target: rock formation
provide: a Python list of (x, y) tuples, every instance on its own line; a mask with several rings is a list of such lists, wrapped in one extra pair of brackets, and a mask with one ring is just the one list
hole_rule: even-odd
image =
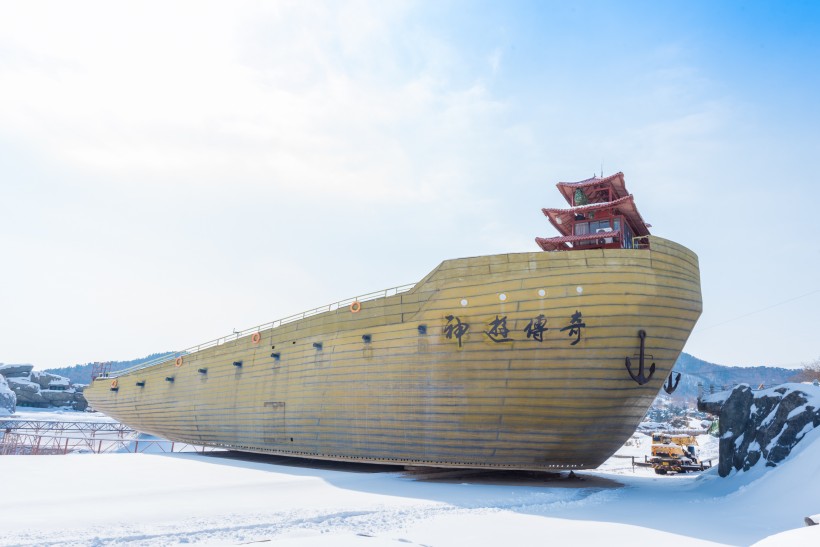
[(788, 456), (794, 446), (812, 429), (820, 424), (820, 388), (810, 384), (787, 384), (755, 392), (747, 384), (741, 384), (729, 392), (718, 393), (699, 401), (699, 409), (719, 414), (720, 455), (718, 472), (723, 477), (729, 475), (733, 469), (746, 471), (760, 462), (768, 466), (775, 466)]
[(0, 363), (0, 375), (4, 376), (7, 378), (28, 378), (34, 366), (30, 364), (4, 364)]
[(16, 395), (13, 390), (11, 390), (4, 376), (0, 375), (0, 415), (8, 414), (12, 414), (15, 412), (17, 399)]
[[(33, 365), (27, 364), (20, 365), (0, 364), (0, 377), (15, 397), (15, 405), (41, 407), (61, 407), (70, 406), (76, 410), (85, 410), (88, 405), (82, 393), (85, 384), (74, 385), (65, 377), (42, 371), (33, 371)], [(0, 388), (0, 408), (2, 408), (4, 399)], [(13, 407), (10, 412), (15, 412)]]

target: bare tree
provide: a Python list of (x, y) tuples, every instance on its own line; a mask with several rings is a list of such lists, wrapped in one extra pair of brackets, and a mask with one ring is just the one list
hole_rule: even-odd
[(802, 367), (791, 380), (795, 382), (800, 382), (820, 380), (820, 357), (811, 362), (802, 364)]

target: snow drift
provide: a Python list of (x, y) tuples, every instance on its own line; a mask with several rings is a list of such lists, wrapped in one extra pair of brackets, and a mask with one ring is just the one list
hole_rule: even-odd
[(820, 430), (814, 429), (774, 468), (760, 464), (721, 479), (716, 469), (699, 476), (690, 475), (659, 477), (650, 470), (632, 470), (625, 459), (609, 462), (598, 471), (578, 473), (579, 478), (512, 475), (468, 477), (430, 481), (418, 480), (395, 468), (305, 461), (249, 455), (235, 457), (195, 454), (130, 454), (4, 457), (3, 463), (15, 472), (4, 474), (4, 492), (15, 493), (1, 497), (2, 545), (170, 545), (186, 543), (217, 545), (261, 542), (308, 547), (346, 545), (371, 547), (411, 545), (462, 546), (600, 544), (603, 537), (607, 546), (708, 545), (745, 545), (776, 546), (820, 544), (820, 526), (803, 527), (803, 517), (820, 513)]

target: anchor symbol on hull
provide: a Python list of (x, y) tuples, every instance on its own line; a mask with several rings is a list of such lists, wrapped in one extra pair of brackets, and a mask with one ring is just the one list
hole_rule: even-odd
[[(681, 378), (681, 373), (677, 372), (671, 372), (667, 380), (663, 387), (666, 393), (671, 395), (677, 388)], [(672, 377), (673, 373), (677, 375), (673, 383)]]
[(640, 385), (646, 384), (652, 377), (655, 371), (655, 363), (650, 363), (648, 376), (644, 374), (645, 364), (645, 344), (646, 332), (643, 330), (639, 330), (638, 335), (640, 338), (640, 343), (639, 364), (637, 374), (633, 373), (631, 359), (626, 356), (625, 364), (628, 372), (634, 381)]

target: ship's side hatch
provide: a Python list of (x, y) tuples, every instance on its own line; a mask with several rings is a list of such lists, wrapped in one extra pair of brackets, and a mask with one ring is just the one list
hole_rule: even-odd
[(283, 401), (264, 401), (263, 420), (263, 441), (266, 443), (281, 444), (290, 443), (291, 441), (287, 434), (286, 419), (286, 403)]

